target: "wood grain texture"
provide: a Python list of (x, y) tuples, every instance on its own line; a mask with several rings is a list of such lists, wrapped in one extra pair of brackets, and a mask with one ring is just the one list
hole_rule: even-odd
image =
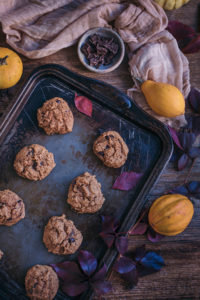
[[(167, 265), (158, 273), (141, 278), (137, 287), (132, 290), (127, 290), (123, 282), (116, 273), (112, 273), (111, 278), (113, 285), (113, 291), (101, 299), (120, 300), (131, 299), (200, 299), (200, 236), (199, 232), (200, 224), (200, 201), (196, 199), (192, 199), (195, 207), (195, 215), (189, 227), (181, 234), (175, 237), (166, 238), (159, 243), (153, 244), (147, 241), (145, 237), (130, 237), (128, 246), (132, 249), (145, 243), (148, 249), (160, 251)], [(128, 88), (132, 86), (132, 81), (128, 69), (128, 61), (126, 57), (120, 67), (111, 73), (102, 75), (89, 72), (80, 64), (76, 51), (76, 46), (61, 50), (55, 54), (45, 58), (36, 60), (32, 60), (22, 57), (24, 67), (24, 71), (21, 82), (7, 91), (0, 91), (0, 113), (4, 112), (10, 101), (12, 101), (13, 97), (20, 87), (23, 81), (34, 68), (40, 65), (48, 63), (55, 63), (63, 65), (71, 70), (86, 76), (102, 80), (115, 86), (125, 92)], [(171, 162), (167, 167), (149, 196), (149, 205), (156, 197), (161, 195), (175, 186), (183, 183), (188, 171), (177, 172)], [(192, 26), (195, 30), (197, 27), (197, 8), (199, 4), (199, 0), (191, 0), (188, 4), (176, 11), (167, 12), (169, 19), (178, 20)], [(199, 53), (187, 55), (190, 63), (191, 77), (191, 84), (200, 89), (200, 51)], [(193, 180), (200, 180), (200, 160), (198, 160), (193, 168), (190, 179)], [(0, 46), (6, 46), (5, 37), (0, 28)]]

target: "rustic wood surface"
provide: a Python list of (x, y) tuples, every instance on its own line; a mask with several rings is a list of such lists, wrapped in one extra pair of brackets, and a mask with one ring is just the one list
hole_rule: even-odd
[[(158, 273), (141, 278), (137, 287), (132, 290), (127, 290), (117, 274), (112, 273), (111, 278), (113, 285), (113, 291), (103, 298), (106, 299), (193, 299), (200, 299), (200, 234), (199, 230), (200, 226), (200, 201), (196, 199), (192, 199), (195, 207), (195, 214), (191, 223), (185, 232), (175, 237), (166, 238), (158, 243), (153, 244), (144, 237), (131, 237), (129, 240), (130, 250), (145, 243), (148, 249), (160, 251), (167, 265)], [(21, 83), (34, 68), (40, 65), (48, 63), (55, 63), (60, 64), (78, 73), (91, 77), (102, 80), (115, 86), (124, 91), (132, 86), (132, 81), (128, 69), (128, 62), (126, 57), (118, 69), (109, 74), (101, 75), (89, 72), (82, 66), (78, 59), (75, 46), (62, 50), (55, 54), (42, 59), (32, 60), (22, 57), (24, 68), (23, 77)], [(173, 163), (170, 163), (149, 196), (149, 201), (148, 205), (158, 196), (162, 195), (166, 191), (177, 185), (182, 184), (187, 175), (188, 169), (181, 172), (176, 171)], [(191, 0), (187, 5), (176, 11), (168, 13), (169, 19), (178, 20), (192, 26), (196, 31), (199, 24), (196, 18), (200, 18), (200, 13), (197, 17), (197, 8), (200, 0)], [(200, 89), (200, 53), (187, 55), (190, 63), (191, 75), (191, 84)], [(0, 115), (4, 112), (6, 108), (13, 98), (20, 85), (20, 83), (7, 91), (0, 92)], [(198, 160), (193, 167), (190, 178), (192, 180), (200, 180), (200, 160)], [(5, 37), (0, 27), (0, 46), (7, 46)]]

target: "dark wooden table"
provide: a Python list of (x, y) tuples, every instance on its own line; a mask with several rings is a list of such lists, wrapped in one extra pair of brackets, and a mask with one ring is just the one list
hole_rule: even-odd
[[(130, 237), (129, 242), (130, 250), (143, 244), (149, 249), (160, 251), (167, 265), (158, 273), (141, 278), (137, 287), (132, 290), (127, 290), (117, 274), (112, 273), (111, 278), (113, 285), (113, 291), (103, 299), (122, 299), (120, 300), (130, 299), (200, 299), (200, 203), (199, 199), (192, 199), (195, 209), (195, 213), (192, 221), (188, 228), (181, 234), (175, 237), (166, 238), (158, 243), (152, 244), (143, 236)], [(89, 72), (79, 62), (76, 52), (76, 46), (61, 50), (53, 55), (42, 59), (32, 60), (22, 57), (24, 68), (22, 79), (19, 84), (8, 90), (8, 93), (0, 92), (0, 115), (4, 112), (7, 106), (12, 100), (21, 83), (35, 67), (48, 63), (55, 63), (63, 65), (71, 70), (84, 75), (105, 81), (117, 87), (125, 92), (132, 86), (132, 81), (128, 71), (128, 62), (126, 58), (118, 69), (109, 74), (101, 75)], [(177, 185), (182, 184), (187, 175), (188, 169), (181, 172), (175, 171), (174, 164), (169, 163), (163, 174), (149, 196), (148, 206), (157, 197), (161, 195), (166, 191)], [(191, 0), (186, 6), (176, 11), (168, 13), (169, 18), (173, 20), (179, 20), (197, 29), (197, 7), (200, 0)], [(200, 89), (200, 53), (187, 55), (190, 63), (191, 77), (191, 84)], [(198, 160), (193, 167), (190, 178), (192, 180), (200, 180), (200, 160)], [(5, 37), (0, 27), (0, 46), (7, 46)]]

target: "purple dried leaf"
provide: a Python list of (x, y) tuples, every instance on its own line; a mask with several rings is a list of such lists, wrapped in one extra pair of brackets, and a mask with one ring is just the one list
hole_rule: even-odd
[(134, 261), (138, 262), (145, 256), (146, 252), (146, 250), (145, 245), (142, 245), (142, 246), (135, 249), (134, 252), (131, 253), (131, 257), (132, 257)]
[(65, 261), (57, 264), (51, 264), (51, 265), (57, 274), (59, 278), (63, 280), (64, 281), (76, 283), (82, 281), (84, 278), (84, 276), (81, 271), (77, 263), (69, 261)]
[(147, 232), (148, 225), (145, 223), (142, 222), (138, 223), (136, 227), (131, 231), (128, 233), (131, 235), (141, 235), (145, 234), (146, 230)]
[(187, 128), (191, 130), (193, 133), (196, 138), (196, 135), (200, 134), (200, 116), (190, 115), (186, 115), (186, 118), (188, 123)]
[(93, 275), (92, 280), (93, 281), (97, 281), (104, 280), (106, 276), (107, 270), (107, 266), (104, 264), (102, 268), (97, 272)]
[(122, 274), (130, 272), (137, 267), (136, 266), (135, 262), (131, 259), (127, 257), (123, 256), (121, 257), (120, 258), (120, 259), (116, 261), (113, 267), (113, 268), (117, 273)]
[(112, 216), (103, 216), (102, 214), (101, 218), (102, 222), (102, 231), (110, 233), (115, 232), (116, 230), (119, 226), (119, 221), (115, 218)]
[(187, 186), (189, 194), (190, 195), (195, 197), (199, 199), (200, 199), (200, 182), (198, 181), (192, 181), (188, 183)]
[(195, 112), (200, 113), (200, 91), (192, 87), (190, 93), (188, 97), (188, 100), (191, 106), (194, 110)]
[(185, 154), (182, 154), (178, 161), (178, 171), (182, 171), (187, 165), (189, 161), (189, 159), (188, 155), (184, 153)]
[(142, 174), (131, 171), (132, 172), (124, 172), (120, 175), (119, 175), (115, 181), (114, 186), (113, 184), (112, 189), (117, 189), (123, 191), (128, 191), (134, 188), (139, 182), (142, 176)]
[(106, 281), (97, 281), (93, 283), (92, 282), (92, 287), (95, 293), (99, 296), (104, 295), (102, 294), (107, 294), (110, 290), (111, 292), (112, 286), (112, 284), (110, 282)]
[(136, 266), (135, 268), (131, 270), (131, 271), (127, 273), (121, 274), (121, 277), (128, 283), (128, 287), (132, 289), (133, 288), (137, 285), (139, 279), (139, 275)]
[(112, 248), (111, 247), (113, 244), (115, 240), (115, 235), (112, 233), (102, 232), (99, 234), (103, 240), (106, 244), (108, 248)]
[(178, 194), (187, 195), (188, 193), (188, 189), (184, 186), (179, 186), (177, 187), (176, 187), (169, 192), (172, 194)]
[(193, 159), (194, 159), (200, 156), (200, 148), (195, 147), (191, 147), (188, 152), (189, 157)]
[(179, 148), (182, 150), (183, 150), (183, 147), (182, 147), (180, 142), (179, 139), (178, 135), (175, 129), (174, 129), (169, 126), (170, 127), (168, 127), (172, 138), (174, 142), (177, 146)]
[(117, 249), (120, 254), (124, 254), (127, 250), (128, 246), (128, 238), (124, 236), (118, 236), (115, 241), (115, 245)]
[(184, 132), (179, 132), (178, 137), (179, 135), (179, 139), (184, 150), (187, 151), (190, 149), (195, 141), (196, 137), (196, 135), (192, 132), (182, 131)]
[(64, 293), (71, 297), (77, 296), (81, 294), (86, 291), (89, 287), (89, 286), (88, 282), (84, 282), (77, 284), (69, 283), (67, 282), (62, 285), (62, 289)]
[(141, 276), (143, 276), (154, 273), (158, 271), (164, 266), (165, 266), (164, 260), (163, 260), (162, 256), (158, 255), (157, 253), (152, 251), (149, 251), (145, 253), (144, 257), (140, 260), (138, 265), (137, 265), (140, 277)]
[(93, 254), (87, 251), (80, 250), (82, 251), (79, 252), (78, 259), (79, 263), (82, 270), (87, 276), (91, 276), (93, 274), (97, 267), (97, 261)]
[(165, 236), (157, 233), (158, 232), (155, 232), (151, 227), (148, 229), (147, 236), (148, 240), (154, 243), (159, 241), (163, 239)]

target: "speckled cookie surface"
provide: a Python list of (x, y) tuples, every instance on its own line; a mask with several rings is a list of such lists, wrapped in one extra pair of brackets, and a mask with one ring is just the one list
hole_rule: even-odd
[(23, 200), (15, 193), (9, 190), (2, 190), (4, 191), (0, 191), (0, 225), (12, 226), (25, 217), (25, 206)]
[(0, 260), (1, 260), (4, 254), (2, 250), (0, 250)]
[(81, 175), (74, 179), (69, 188), (68, 197), (67, 202), (71, 205), (72, 209), (79, 213), (94, 213), (98, 211), (102, 206), (105, 200), (105, 199), (101, 191), (101, 184), (97, 181), (95, 176), (87, 172), (82, 175)]
[(16, 156), (14, 163), (14, 167), (18, 175), (27, 179), (37, 181), (37, 180), (41, 180), (48, 176), (55, 166), (54, 158), (53, 154), (46, 149), (46, 148), (42, 146), (37, 144), (32, 144), (34, 145), (27, 146), (21, 149)]
[(62, 255), (72, 254), (77, 251), (81, 244), (83, 239), (81, 232), (76, 228), (73, 222), (74, 221), (68, 220), (66, 219), (65, 215), (61, 215), (63, 216), (55, 216), (50, 218), (44, 230), (43, 241), (47, 248), (49, 252), (51, 252), (55, 254)]
[(118, 132), (114, 131), (107, 131), (100, 135), (95, 141), (93, 145), (93, 150), (94, 152), (97, 156), (105, 165), (109, 167), (118, 168), (124, 165), (127, 159), (128, 154), (129, 150), (126, 144)]
[(57, 97), (54, 98), (49, 100), (44, 103), (42, 107), (38, 109), (37, 114), (38, 123), (41, 128), (43, 128), (46, 133), (46, 134), (50, 135), (57, 134), (63, 134), (71, 132), (73, 127), (74, 122), (74, 118), (70, 108), (69, 107), (66, 101), (61, 98)]
[(59, 285), (59, 281), (57, 275), (53, 269), (49, 266), (45, 265), (36, 265), (31, 268), (28, 271), (25, 278), (25, 284), (27, 296), (32, 300), (52, 300), (55, 296), (58, 290)]

